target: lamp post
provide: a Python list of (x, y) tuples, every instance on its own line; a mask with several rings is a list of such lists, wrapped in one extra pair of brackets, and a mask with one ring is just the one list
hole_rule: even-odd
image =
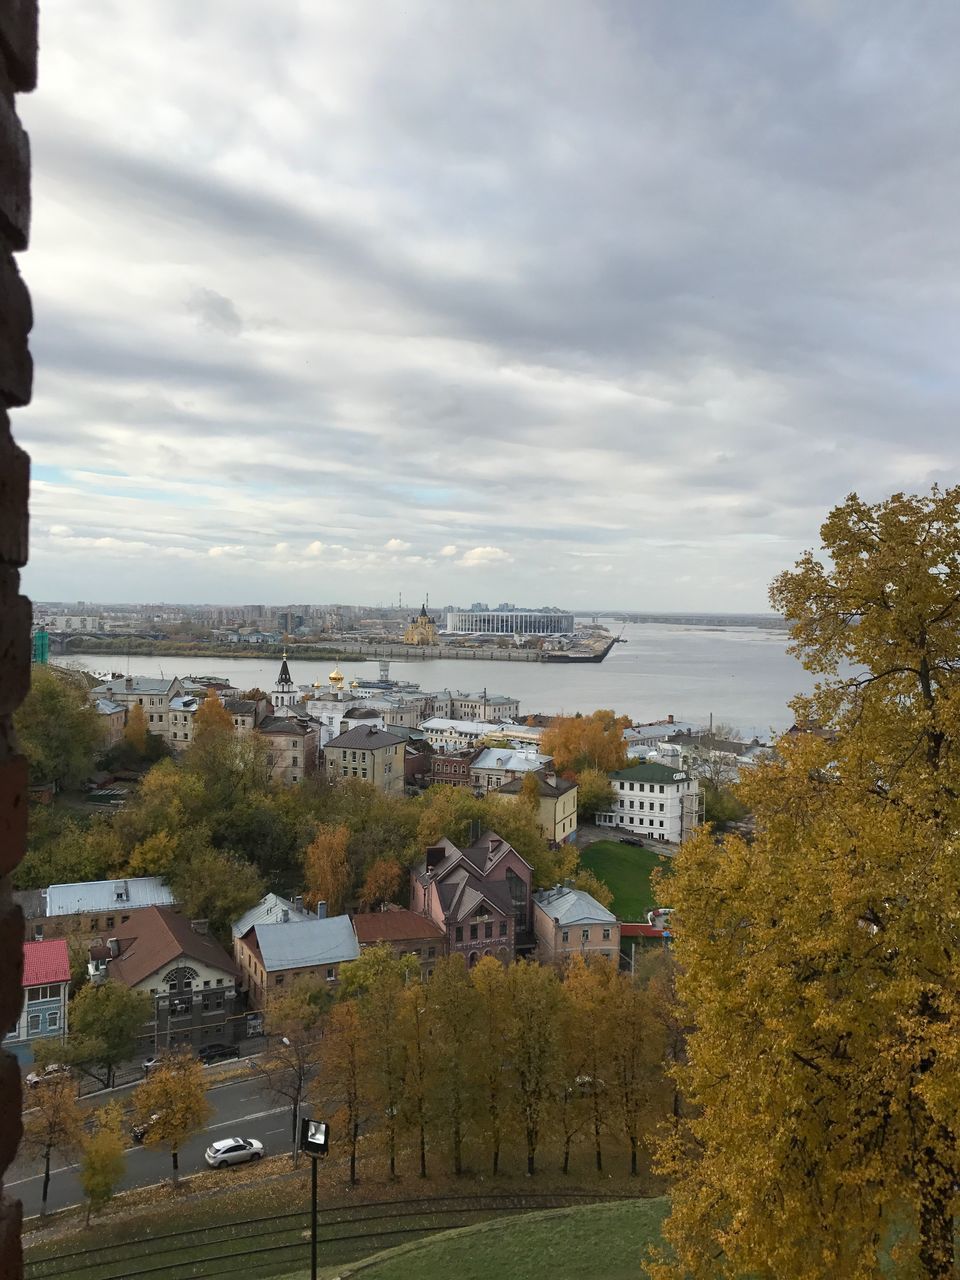
[(311, 1280), (317, 1280), (317, 1161), (328, 1154), (329, 1144), (329, 1127), (326, 1122), (314, 1120), (304, 1117), (300, 1123), (300, 1149), (311, 1158)]

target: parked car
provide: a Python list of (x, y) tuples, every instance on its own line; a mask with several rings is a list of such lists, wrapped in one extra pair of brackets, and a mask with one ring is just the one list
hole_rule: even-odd
[(51, 1063), (38, 1071), (32, 1071), (26, 1075), (25, 1082), (28, 1087), (33, 1088), (52, 1079), (69, 1076), (70, 1068), (67, 1064)]
[(644, 843), (642, 839), (634, 836), (619, 836), (619, 843), (643, 847)]
[(227, 1138), (213, 1143), (207, 1150), (205, 1154), (206, 1163), (211, 1167), (221, 1168), (231, 1164), (236, 1164), (259, 1159), (263, 1156), (263, 1145), (257, 1139)]
[(218, 1043), (206, 1046), (197, 1053), (198, 1060), (205, 1065), (223, 1060), (239, 1058), (240, 1054), (239, 1046)]
[(137, 1143), (142, 1143), (149, 1130), (161, 1117), (160, 1113), (152, 1113), (146, 1121), (132, 1125), (130, 1130), (132, 1139)]

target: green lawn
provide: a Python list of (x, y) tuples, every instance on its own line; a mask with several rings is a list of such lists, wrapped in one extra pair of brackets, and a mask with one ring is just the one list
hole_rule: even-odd
[[(647, 1245), (660, 1239), (660, 1225), (668, 1210), (667, 1199), (622, 1201), (526, 1214), (434, 1235), (431, 1239), (396, 1247), (356, 1264), (321, 1273), (326, 1277), (361, 1277), (365, 1280), (435, 1280), (489, 1280), (492, 1265), (498, 1274), (514, 1280), (637, 1280)], [(310, 1272), (297, 1272), (289, 1280), (304, 1280)]]
[(591, 870), (610, 888), (614, 895), (612, 909), (621, 921), (631, 922), (644, 921), (647, 914), (655, 905), (650, 878), (652, 871), (657, 867), (670, 871), (671, 859), (649, 849), (620, 843), (612, 840), (601, 840), (582, 849), (580, 860), (582, 866)]

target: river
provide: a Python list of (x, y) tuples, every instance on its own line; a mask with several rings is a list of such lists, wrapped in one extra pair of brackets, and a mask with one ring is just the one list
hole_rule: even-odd
[[(679, 721), (726, 723), (750, 738), (786, 729), (794, 719), (786, 704), (795, 694), (812, 690), (813, 679), (787, 651), (785, 632), (759, 627), (726, 625), (719, 618), (708, 625), (650, 623), (622, 625), (625, 644), (616, 644), (604, 663), (567, 665), (450, 660), (390, 662), (390, 677), (419, 683), (425, 689), (482, 689), (519, 697), (522, 714), (589, 712), (600, 707), (611, 708), (637, 722), (650, 722), (672, 714)], [(277, 659), (172, 657), (75, 654), (60, 661), (98, 673), (112, 671), (149, 675), (219, 675), (241, 689), (258, 686), (269, 692), (274, 686), (279, 665)], [(293, 681), (306, 685), (327, 678), (331, 662), (289, 660)], [(340, 662), (347, 679), (376, 676), (375, 661)], [(607, 621), (613, 633), (619, 633), (621, 624)]]

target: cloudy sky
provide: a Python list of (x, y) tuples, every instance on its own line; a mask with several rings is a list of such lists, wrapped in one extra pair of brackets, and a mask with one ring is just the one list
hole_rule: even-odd
[(704, 0), (283, 0), (45, 1), (40, 88), (21, 104), (34, 149), (34, 242), (21, 264), (35, 298), (36, 396), (15, 427), (34, 459), (32, 559), (25, 586), (38, 599), (298, 602), (420, 600), (669, 609), (765, 609), (767, 581), (811, 544), (827, 509), (853, 489), (869, 499), (956, 479), (959, 450), (957, 360), (960, 96), (955, 89), (960, 9), (952, 0), (772, 0), (768, 3)]

